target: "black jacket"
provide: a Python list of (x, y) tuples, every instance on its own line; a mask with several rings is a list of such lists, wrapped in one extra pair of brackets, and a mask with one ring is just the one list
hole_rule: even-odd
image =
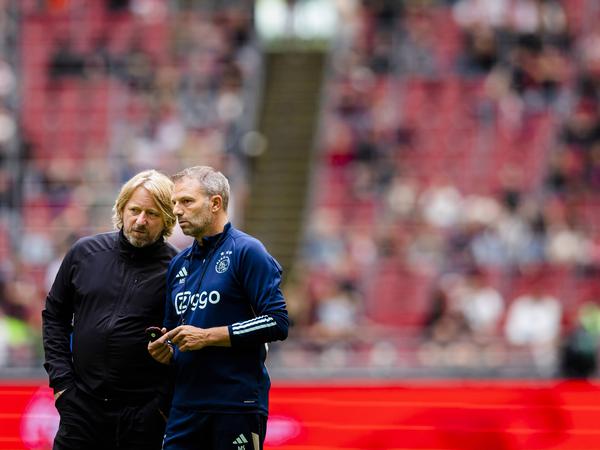
[(173, 246), (161, 240), (147, 247), (138, 248), (131, 245), (121, 231), (101, 234), (81, 239), (75, 243), (65, 257), (46, 300), (45, 308), (42, 313), (45, 360), (44, 366), (49, 375), (50, 385), (56, 392), (74, 385), (97, 398), (139, 401), (149, 400), (166, 392), (167, 366), (154, 361), (147, 351), (146, 326), (161, 326), (164, 316), (166, 272), (170, 261), (177, 252)]

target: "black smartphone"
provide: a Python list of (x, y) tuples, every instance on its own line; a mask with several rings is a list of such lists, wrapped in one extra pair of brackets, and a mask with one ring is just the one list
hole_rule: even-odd
[(158, 339), (163, 333), (160, 327), (152, 326), (148, 327), (145, 331), (147, 339), (151, 342), (152, 342)]

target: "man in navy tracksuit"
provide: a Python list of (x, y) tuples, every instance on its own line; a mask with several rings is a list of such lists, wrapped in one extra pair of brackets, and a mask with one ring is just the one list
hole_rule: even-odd
[(163, 336), (148, 345), (149, 352), (159, 362), (173, 364), (175, 369), (175, 390), (163, 447), (169, 450), (213, 449), (218, 450), (262, 450), (266, 431), (270, 380), (264, 363), (267, 353), (267, 342), (286, 339), (288, 330), (288, 317), (284, 298), (280, 289), (281, 267), (258, 240), (232, 227), (227, 218), (229, 183), (222, 174), (207, 166), (197, 166), (185, 170), (172, 177), (175, 184), (173, 198), (174, 212), (184, 233), (195, 238), (193, 245), (182, 252), (172, 261), (167, 276), (167, 300)]

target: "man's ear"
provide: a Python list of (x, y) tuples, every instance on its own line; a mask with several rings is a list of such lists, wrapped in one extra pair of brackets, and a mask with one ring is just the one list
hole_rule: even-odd
[(211, 211), (214, 213), (218, 212), (222, 207), (222, 197), (219, 195), (215, 195), (211, 197)]

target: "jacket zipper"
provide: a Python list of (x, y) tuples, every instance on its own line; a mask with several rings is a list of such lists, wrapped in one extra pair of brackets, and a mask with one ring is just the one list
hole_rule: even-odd
[[(105, 371), (105, 380), (107, 380), (110, 366), (110, 359), (108, 347), (112, 332), (117, 316), (123, 307), (123, 305), (132, 297), (134, 289), (136, 289), (138, 280), (137, 273), (133, 272), (126, 262), (119, 261), (124, 274), (122, 287), (123, 285), (125, 289), (118, 301), (113, 306), (109, 321), (107, 327), (107, 332), (105, 336), (105, 361), (104, 365)], [(130, 288), (131, 280), (133, 277), (133, 284)], [(105, 397), (104, 401), (109, 401)]]

